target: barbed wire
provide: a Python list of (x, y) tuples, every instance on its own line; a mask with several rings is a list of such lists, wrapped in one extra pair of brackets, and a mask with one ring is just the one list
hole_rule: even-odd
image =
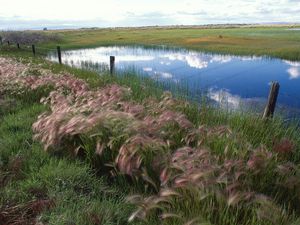
[(255, 70), (260, 69), (267, 66), (268, 65), (261, 65), (263, 66), (259, 66), (252, 68), (246, 69), (239, 72), (233, 74), (227, 77), (219, 79), (219, 80), (212, 82), (204, 87), (205, 89), (209, 87), (213, 86), (223, 81), (232, 79), (245, 73), (251, 71)]
[(51, 51), (55, 51), (58, 49), (54, 48), (50, 48), (42, 47), (38, 45), (37, 45), (32, 44), (33, 45), (24, 44), (19, 43), (15, 42), (13, 42), (9, 41), (9, 44), (4, 42), (0, 46), (5, 47), (14, 47), (18, 48), (17, 45), (18, 47), (18, 43), (19, 45), (20, 48), (18, 49), (32, 49), (32, 46), (34, 45), (35, 47), (36, 51), (38, 49), (48, 50)]
[[(208, 84), (201, 88), (205, 90), (211, 87), (212, 87), (221, 82), (229, 80), (246, 73), (250, 71), (256, 70), (267, 66), (269, 65), (262, 65), (260, 66), (252, 67), (248, 69), (243, 70), (225, 77), (209, 83), (210, 84)], [(224, 68), (225, 67), (229, 65), (227, 64), (222, 64), (214, 67), (201, 70), (197, 75), (202, 75), (208, 72)], [(289, 92), (288, 94), (287, 92), (280, 90), (279, 95), (291, 98), (296, 100), (300, 102), (300, 97), (297, 96), (297, 94)], [(35, 46), (35, 53), (38, 54), (45, 54), (45, 52), (40, 52), (37, 50), (56, 51), (58, 50), (56, 48), (52, 48), (42, 47), (37, 45), (33, 45)], [(186, 65), (182, 65), (168, 70), (165, 70), (166, 73), (170, 73), (186, 68)], [(2, 42), (2, 47), (16, 47), (17, 49), (17, 43), (9, 41), (9, 43), (5, 44), (5, 42)], [(32, 49), (32, 45), (20, 44), (19, 45), (20, 50), (30, 50)], [(183, 78), (179, 79), (180, 82), (184, 82), (184, 81), (188, 82), (192, 77), (195, 77), (194, 73), (193, 75), (186, 76)]]
[(58, 49), (55, 48), (51, 49), (53, 48), (48, 48), (36, 46), (36, 48), (41, 49), (52, 51), (56, 51)]
[[(209, 68), (202, 70), (197, 74), (200, 75), (206, 72), (210, 72), (218, 69), (223, 68), (228, 66), (228, 64), (221, 64), (221, 65), (213, 67), (214, 68)], [(195, 76), (196, 75), (191, 75), (187, 76), (181, 79), (186, 79), (186, 80), (191, 78)], [(185, 66), (187, 65), (183, 66), (183, 67), (187, 67)]]

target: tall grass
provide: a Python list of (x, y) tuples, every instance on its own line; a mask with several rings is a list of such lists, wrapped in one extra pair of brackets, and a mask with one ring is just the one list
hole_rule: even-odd
[[(36, 138), (50, 155), (63, 156), (75, 161), (80, 160), (92, 166), (96, 172), (118, 185), (131, 186), (130, 191), (133, 195), (129, 199), (136, 207), (131, 216), (126, 210), (129, 221), (140, 221), (145, 224), (264, 224), (297, 224), (299, 216), (299, 167), (299, 150), (300, 144), (299, 129), (291, 125), (287, 125), (279, 118), (263, 122), (257, 115), (234, 112), (227, 112), (211, 107), (205, 103), (194, 103), (173, 97), (171, 93), (165, 92), (150, 79), (142, 78), (130, 73), (122, 76), (111, 76), (105, 73), (100, 76), (94, 73), (46, 62), (41, 66), (49, 71), (43, 75), (29, 74), (21, 78), (15, 74), (24, 89), (36, 91), (50, 82), (54, 88), (48, 97), (42, 99), (47, 111), (34, 122), (33, 129)], [(66, 185), (66, 192), (73, 184), (63, 182), (70, 178), (62, 178), (59, 187)], [(53, 71), (65, 74), (56, 76)], [(35, 59), (34, 64), (44, 62)], [(57, 173), (67, 167), (56, 169)], [(54, 189), (55, 196), (58, 189)], [(53, 210), (62, 210), (59, 207)], [(70, 171), (70, 177), (74, 174)], [(49, 179), (56, 175), (52, 174)]]
[[(89, 165), (79, 160), (74, 160), (73, 158), (50, 155), (43, 151), (43, 147), (37, 142), (33, 140), (32, 126), (33, 122), (37, 120), (39, 114), (49, 110), (47, 106), (40, 104), (40, 99), (49, 95), (50, 89), (42, 87), (34, 90), (27, 89), (22, 92), (1, 92), (4, 90), (1, 85), (0, 106), (0, 224), (33, 224), (37, 223), (54, 224), (126, 224), (128, 216), (133, 209), (131, 205), (125, 202), (125, 198), (127, 194), (131, 193), (130, 186), (125, 183), (119, 186), (114, 184), (105, 177), (99, 177)], [(26, 76), (37, 75), (36, 70), (33, 70), (34, 64), (31, 64), (27, 71)], [(42, 61), (35, 59), (38, 64)], [(1, 83), (5, 80), (1, 77)], [(9, 71), (13, 71), (11, 66)]]

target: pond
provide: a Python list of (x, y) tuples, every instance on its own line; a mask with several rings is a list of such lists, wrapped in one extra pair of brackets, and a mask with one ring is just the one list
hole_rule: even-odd
[[(109, 56), (116, 56), (116, 71), (122, 72), (132, 68), (140, 74), (142, 74), (163, 82), (186, 86), (191, 97), (197, 98), (204, 93), (210, 100), (223, 107), (234, 109), (246, 109), (251, 108), (259, 111), (263, 110), (268, 95), (271, 81), (278, 81), (280, 84), (280, 93), (278, 99), (278, 107), (277, 111), (284, 111), (290, 115), (300, 115), (300, 62), (296, 62), (265, 57), (256, 57), (213, 54), (187, 50), (183, 49), (155, 48), (147, 48), (136, 46), (112, 46), (108, 47), (100, 47), (92, 49), (86, 49), (63, 51), (62, 56), (63, 63), (72, 66), (80, 68), (88, 68), (100, 71), (108, 68), (109, 62)], [(57, 55), (53, 53), (48, 56), (49, 60), (57, 61)]]

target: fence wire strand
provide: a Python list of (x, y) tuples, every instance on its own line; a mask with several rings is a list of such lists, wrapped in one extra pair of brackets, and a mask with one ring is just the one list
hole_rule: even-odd
[[(203, 87), (202, 88), (203, 90), (207, 90), (208, 88), (212, 87), (221, 82), (225, 81), (230, 80), (250, 71), (256, 70), (267, 66), (269, 65), (260, 65), (262, 66), (258, 66), (243, 70), (212, 82), (211, 82)], [(57, 51), (57, 49), (55, 48), (41, 47), (37, 45), (33, 45), (35, 46), (35, 54), (37, 54), (44, 55), (48, 53), (46, 52), (42, 52), (38, 50), (48, 51), (48, 52), (53, 51)], [(201, 70), (197, 75), (204, 75), (205, 73), (220, 69), (221, 69), (227, 66), (229, 64), (223, 64), (210, 68), (209, 68)], [(193, 100), (197, 100), (198, 101), (201, 96), (204, 92), (199, 93), (195, 93), (191, 94), (193, 95), (192, 97), (188, 91), (183, 96), (181, 93), (181, 97), (184, 97), (189, 99), (193, 101)], [(281, 90), (279, 93), (280, 96), (288, 97), (295, 100), (300, 103), (300, 97), (299, 97), (294, 93), (291, 94)], [(10, 42), (10, 40), (8, 45), (8, 42), (2, 42), (1, 47), (9, 47), (9, 48), (13, 47), (17, 49), (18, 49), (17, 44), (18, 46), (18, 43)], [(19, 43), (20, 50), (31, 51), (32, 51), (32, 45), (21, 44)], [(167, 73), (171, 73), (185, 68), (186, 66), (187, 65), (183, 65), (164, 71)], [(191, 78), (197, 76), (193, 74), (180, 79), (179, 80), (180, 82), (184, 82), (184, 81), (188, 83)], [(182, 87), (178, 88), (176, 85), (175, 89), (184, 89), (187, 87)], [(165, 87), (170, 86), (169, 89), (171, 89), (172, 84), (167, 84), (169, 85), (164, 85)]]

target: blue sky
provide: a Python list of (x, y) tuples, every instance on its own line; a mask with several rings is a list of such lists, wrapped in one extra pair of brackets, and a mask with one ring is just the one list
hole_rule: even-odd
[(280, 22), (300, 22), (300, 0), (215, 0), (211, 1), (207, 0), (153, 0), (149, 1), (143, 0), (80, 0), (82, 1), (71, 0), (0, 0), (0, 29), (15, 29), (68, 26), (73, 27), (97, 26), (98, 27), (131, 26), (166, 25), (195, 25), (225, 23), (257, 23)]

